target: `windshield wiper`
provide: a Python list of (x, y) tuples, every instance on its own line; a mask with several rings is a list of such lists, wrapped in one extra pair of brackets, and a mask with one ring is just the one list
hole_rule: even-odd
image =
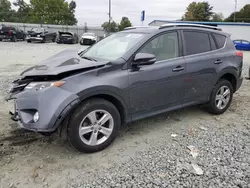
[(97, 60), (91, 57), (83, 56), (82, 57), (83, 59), (87, 59), (88, 60), (97, 62)]

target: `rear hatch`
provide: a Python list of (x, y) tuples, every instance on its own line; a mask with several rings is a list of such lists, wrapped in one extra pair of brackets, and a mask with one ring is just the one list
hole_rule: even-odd
[(0, 35), (2, 35), (3, 37), (3, 35), (7, 36), (11, 36), (12, 31), (11, 28), (12, 27), (0, 26)]

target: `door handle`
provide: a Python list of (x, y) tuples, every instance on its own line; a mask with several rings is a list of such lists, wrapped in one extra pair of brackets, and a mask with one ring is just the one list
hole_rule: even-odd
[(184, 67), (182, 66), (178, 66), (171, 71), (175, 72), (179, 72), (184, 70)]
[(223, 63), (223, 61), (219, 59), (215, 61), (214, 64), (219, 64)]

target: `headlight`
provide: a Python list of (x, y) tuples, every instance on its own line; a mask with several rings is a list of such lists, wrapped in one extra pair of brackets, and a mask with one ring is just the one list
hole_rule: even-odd
[(55, 86), (53, 87), (58, 87), (62, 86), (65, 82), (66, 81), (56, 81), (54, 82), (32, 82), (25, 87), (25, 90), (36, 89), (34, 90), (39, 90), (46, 89), (44, 88)]
[(40, 37), (40, 35), (37, 35), (37, 37)]

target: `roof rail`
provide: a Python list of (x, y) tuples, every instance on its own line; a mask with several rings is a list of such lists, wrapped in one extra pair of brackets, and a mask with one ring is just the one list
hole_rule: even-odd
[(142, 28), (158, 28), (160, 27), (152, 26), (130, 26), (132, 27), (128, 27), (124, 28), (124, 30), (128, 30)]
[(170, 23), (172, 24), (167, 24), (161, 25), (159, 29), (162, 29), (172, 27), (193, 27), (200, 28), (211, 29), (215, 30), (222, 31), (222, 29), (218, 27), (205, 25), (199, 24), (193, 24), (189, 23), (191, 24), (185, 23)]

